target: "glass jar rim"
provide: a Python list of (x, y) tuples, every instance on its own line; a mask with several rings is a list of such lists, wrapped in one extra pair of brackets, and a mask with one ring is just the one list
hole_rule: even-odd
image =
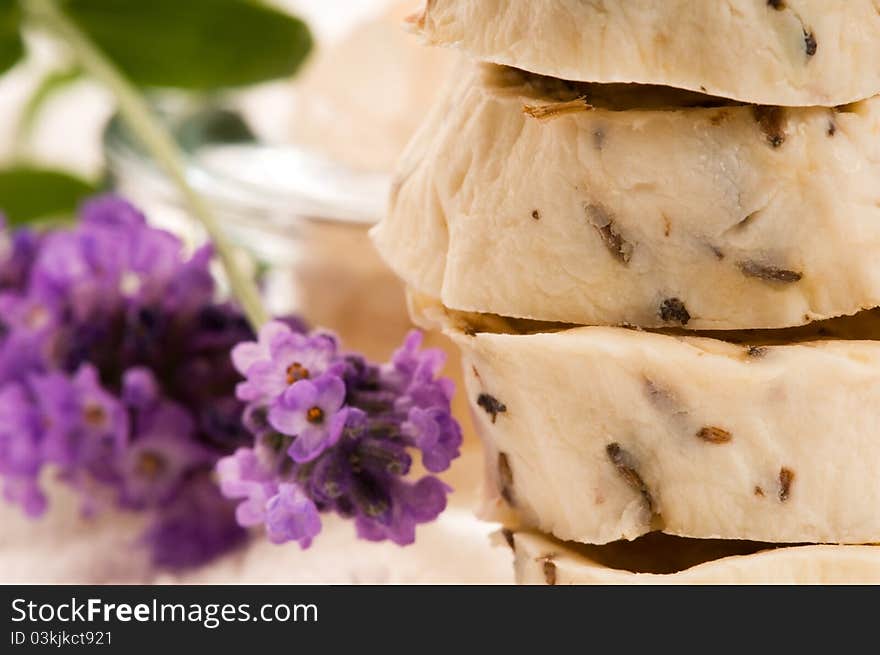
[[(222, 210), (225, 218), (238, 214), (264, 218), (279, 227), (305, 220), (367, 226), (376, 222), (384, 215), (391, 181), (390, 174), (358, 170), (294, 144), (269, 144), (258, 141), (206, 144), (194, 152), (186, 153), (186, 173), (188, 181), (210, 204)], [(138, 181), (139, 185), (171, 201), (179, 201), (178, 193), (167, 177), (140, 147), (122, 121), (115, 117), (108, 124), (103, 137), (104, 151), (111, 174)]]

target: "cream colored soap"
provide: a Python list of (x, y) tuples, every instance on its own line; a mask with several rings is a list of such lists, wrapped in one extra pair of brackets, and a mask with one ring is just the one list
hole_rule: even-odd
[(865, 98), (880, 92), (880, 19), (877, 0), (601, 0), (428, 0), (424, 11), (410, 19), (429, 44), (454, 45), (476, 59), (503, 64), (564, 79), (588, 81), (657, 84), (693, 90), (752, 103), (799, 106), (834, 106)]
[(682, 326), (691, 329), (773, 328), (797, 325), (880, 306), (880, 96), (842, 109), (773, 109), (731, 104), (698, 94), (655, 87), (574, 85), (485, 64), (462, 74), (459, 84), (430, 115), (400, 163), (388, 215), (372, 235), (385, 260), (411, 286), (454, 309), (588, 325)]
[(652, 536), (631, 544), (621, 543), (601, 547), (566, 544), (536, 533), (517, 533), (511, 536), (514, 545), (516, 577), (518, 584), (588, 585), (594, 584), (880, 584), (880, 546), (849, 546), (813, 545), (773, 548), (769, 545), (749, 542), (662, 539)]
[(623, 328), (589, 327), (551, 331), (552, 327), (471, 316), (450, 315), (416, 297), (412, 305), (421, 323), (442, 324), (462, 351), (467, 396), (487, 454), (489, 484), (483, 515), (508, 525), (540, 530), (564, 540), (598, 544), (637, 537), (652, 531), (697, 538), (743, 539), (779, 543), (880, 543), (880, 341), (865, 340), (880, 331), (880, 310), (763, 336), (759, 333), (726, 333), (723, 339), (646, 332)]

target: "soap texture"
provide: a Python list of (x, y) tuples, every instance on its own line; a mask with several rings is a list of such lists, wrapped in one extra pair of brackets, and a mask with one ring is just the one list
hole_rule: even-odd
[(422, 12), (410, 18), (413, 26), (429, 44), (454, 45), (475, 59), (509, 65), (545, 75), (580, 81), (657, 84), (693, 90), (752, 103), (798, 106), (834, 106), (862, 99), (880, 92), (880, 18), (876, 0), (428, 0)]
[(576, 324), (713, 329), (789, 327), (880, 306), (880, 114), (880, 96), (842, 109), (791, 109), (743, 106), (673, 89), (570, 84), (492, 65), (472, 68), (430, 116), (400, 162), (387, 217), (372, 232), (382, 257), (409, 285), (454, 309)]
[(595, 544), (635, 538), (652, 531), (697, 538), (741, 539), (777, 543), (825, 543), (858, 544), (880, 542), (880, 478), (876, 474), (880, 453), (880, 342), (868, 340), (880, 327), (880, 310), (785, 331), (723, 333), (724, 340), (674, 331), (659, 333), (608, 327), (561, 329), (491, 317), (457, 315), (413, 298), (413, 308), (422, 324), (441, 324), (462, 350), (465, 385), (478, 433), (484, 438), (488, 481), (482, 515), (510, 526), (540, 530), (563, 540)]

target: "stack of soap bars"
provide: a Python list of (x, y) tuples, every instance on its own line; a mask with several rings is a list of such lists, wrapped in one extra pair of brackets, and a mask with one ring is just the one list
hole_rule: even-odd
[(524, 583), (821, 583), (880, 582), (880, 546), (880, 506), (880, 310), (880, 183), (880, 13), (874, 0), (430, 0), (410, 24), (427, 43), (459, 47), (468, 59), (400, 161), (387, 218), (372, 232), (380, 253), (410, 288), (410, 310), (418, 322), (445, 330), (462, 350), (468, 396), (485, 446), (488, 472), (483, 516), (503, 523), (516, 556), (517, 580)]

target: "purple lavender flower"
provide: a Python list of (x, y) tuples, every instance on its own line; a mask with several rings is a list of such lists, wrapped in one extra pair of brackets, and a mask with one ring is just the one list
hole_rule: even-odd
[(421, 332), (413, 330), (407, 335), (402, 346), (393, 354), (390, 364), (384, 367), (384, 373), (389, 382), (400, 388), (404, 388), (413, 383), (434, 384), (442, 390), (448, 389), (451, 381), (447, 379), (436, 379), (436, 375), (442, 368), (445, 362), (445, 355), (442, 350), (436, 349), (421, 350), (423, 336)]
[[(255, 437), (255, 445), (221, 461), (218, 467), (222, 493), (240, 501), (237, 518), (242, 525), (265, 524), (270, 539), (275, 542), (297, 541), (306, 548), (320, 529), (319, 513), (332, 512), (354, 520), (357, 534), (367, 540), (389, 540), (401, 545), (413, 543), (417, 524), (434, 520), (445, 508), (449, 487), (431, 474), (414, 481), (408, 479), (412, 464), (411, 450), (420, 450), (425, 468), (434, 473), (446, 470), (459, 452), (462, 431), (450, 414), (451, 382), (437, 376), (444, 359), (441, 351), (420, 351), (421, 335), (413, 332), (389, 364), (380, 367), (369, 363), (361, 356), (322, 350), (323, 375), (303, 377), (290, 383), (279, 380), (289, 362), (289, 351), (272, 346), (289, 339), (289, 331), (272, 323), (260, 334), (260, 341), (239, 346), (234, 353), (236, 367), (249, 379), (238, 387), (239, 397), (248, 403), (244, 421)], [(297, 341), (306, 352), (314, 336)], [(274, 381), (266, 383), (270, 371)]]
[(31, 282), (38, 289), (70, 301), (70, 308), (76, 317), (83, 319), (94, 313), (102, 314), (114, 312), (120, 304), (161, 301), (178, 272), (187, 269), (183, 260), (181, 243), (169, 233), (148, 227), (143, 216), (125, 201), (113, 196), (102, 196), (86, 203), (82, 208), (80, 224), (74, 230), (53, 232), (47, 237), (34, 263)]
[(274, 543), (284, 543), (290, 541), (297, 541), (303, 550), (310, 546), (314, 537), (320, 532), (321, 523), (317, 508), (311, 499), (306, 496), (296, 484), (283, 483), (278, 486), (278, 493), (268, 500), (266, 507), (266, 522), (268, 538)]
[(245, 533), (234, 519), (235, 504), (222, 497), (209, 478), (216, 461), (253, 440), (241, 420), (246, 404), (234, 395), (240, 379), (228, 355), (234, 345), (254, 338), (243, 314), (232, 305), (214, 301), (215, 288), (210, 270), (211, 247), (201, 248), (188, 258), (180, 241), (168, 233), (149, 227), (140, 211), (116, 196), (102, 196), (86, 203), (76, 226), (35, 234), (22, 230), (11, 232), (0, 224), (0, 469), (6, 498), (21, 505), (33, 516), (46, 509), (39, 485), (39, 472), (51, 467), (82, 496), (84, 511), (91, 512), (110, 503), (150, 514), (154, 523), (144, 543), (153, 548), (155, 561), (175, 566), (200, 561), (241, 544)]
[(40, 244), (39, 234), (27, 229), (22, 229), (10, 234), (5, 217), (0, 212), (0, 291), (22, 291), (28, 278), (31, 266)]
[(327, 448), (332, 446), (338, 441), (347, 418), (347, 410), (342, 409), (346, 392), (345, 385), (341, 378), (331, 374), (326, 374), (314, 380), (302, 379), (286, 389), (270, 406), (268, 418), (270, 425), (279, 432), (294, 437), (293, 441), (287, 452), (294, 461), (300, 463), (310, 461)]
[(119, 400), (101, 387), (95, 368), (83, 365), (74, 376), (70, 377), (58, 372), (29, 376), (29, 386), (39, 409), (42, 428), (42, 451), (46, 461), (61, 467), (66, 473), (75, 468), (87, 468), (94, 463), (100, 464), (102, 459), (116, 457), (125, 447), (129, 432), (128, 416)]
[(426, 409), (417, 406), (411, 408), (406, 421), (402, 423), (401, 429), (403, 433), (414, 441), (416, 447), (422, 451), (422, 463), (429, 472), (441, 472), (449, 468), (451, 461), (459, 456), (459, 448), (462, 442), (461, 428), (448, 411), (437, 406)]
[(104, 194), (93, 197), (84, 202), (80, 212), (81, 223), (85, 224), (105, 227), (109, 229), (125, 229), (133, 227), (139, 227), (145, 224), (145, 217), (140, 211), (124, 199), (113, 194)]
[(154, 565), (174, 569), (181, 569), (199, 565), (244, 544), (247, 538), (247, 532), (235, 522), (233, 506), (221, 494), (207, 472), (201, 472), (192, 477), (171, 500), (142, 538), (142, 542), (150, 548)]
[(159, 399), (160, 393), (158, 383), (150, 369), (142, 366), (132, 368), (125, 371), (122, 377), (122, 387), (121, 398), (125, 405), (137, 411), (145, 411), (155, 406)]
[(121, 474), (121, 503), (136, 508), (160, 504), (172, 499), (183, 483), (188, 472), (211, 466), (216, 460), (207, 448), (194, 439), (195, 423), (190, 413), (183, 407), (170, 401), (162, 400), (151, 407), (138, 413), (135, 420), (132, 442), (122, 455), (119, 466)]
[[(225, 319), (230, 320), (234, 317), (243, 322), (243, 315), (227, 306), (218, 306), (211, 303), (215, 291), (214, 280), (210, 272), (209, 267), (214, 251), (212, 246), (206, 245), (198, 249), (189, 260), (176, 267), (174, 274), (169, 278), (160, 290), (162, 294), (160, 298), (162, 308), (166, 312), (191, 313), (201, 311), (207, 314), (217, 310), (221, 313), (227, 308)], [(248, 328), (246, 337), (251, 334)]]
[[(21, 381), (29, 373), (44, 370), (45, 355), (47, 348), (44, 338), (19, 331), (12, 331), (0, 337), (0, 385), (15, 381)], [(2, 315), (2, 308), (0, 308), (0, 315)]]
[(30, 395), (25, 386), (19, 383), (10, 383), (0, 388), (0, 473), (3, 477), (3, 494), (8, 501), (20, 504), (28, 515), (37, 516), (45, 510), (47, 500), (39, 487), (38, 478), (43, 465), (40, 416)]
[(71, 383), (76, 395), (82, 428), (82, 435), (89, 444), (93, 443), (97, 446), (109, 445), (109, 450), (101, 451), (101, 454), (115, 454), (121, 452), (126, 446), (129, 427), (127, 414), (119, 399), (102, 387), (97, 369), (90, 365), (82, 365), (72, 378)]
[(227, 498), (241, 500), (236, 509), (236, 516), (239, 523), (247, 528), (265, 522), (267, 502), (278, 492), (278, 484), (275, 472), (262, 462), (254, 449), (241, 448), (232, 455), (221, 459), (216, 466), (221, 491)]
[(245, 376), (249, 368), (254, 364), (271, 358), (270, 351), (271, 345), (276, 338), (280, 338), (291, 332), (290, 328), (280, 321), (270, 321), (260, 328), (257, 342), (249, 341), (238, 344), (232, 349), (231, 358), (238, 372)]
[(381, 541), (387, 539), (399, 545), (409, 545), (415, 541), (415, 528), (420, 523), (432, 521), (446, 508), (446, 496), (452, 489), (435, 477), (426, 476), (414, 484), (394, 479), (388, 483), (388, 509), (375, 515), (365, 512), (358, 515), (356, 519), (356, 527), (359, 537), (372, 541)]
[(395, 352), (390, 365), (383, 368), (382, 375), (386, 385), (394, 390), (398, 395), (396, 406), (398, 410), (407, 411), (412, 407), (428, 408), (448, 406), (454, 393), (454, 384), (447, 378), (436, 378), (445, 363), (445, 354), (438, 349), (419, 350), (422, 342), (422, 333), (413, 330), (407, 337), (402, 347)]
[(333, 361), (337, 356), (337, 342), (332, 336), (325, 334), (308, 336), (294, 332), (287, 324), (273, 320), (261, 329), (258, 341), (240, 344), (233, 349), (232, 356), (236, 369), (248, 379), (237, 387), (237, 396), (244, 401), (269, 401), (278, 397), (290, 386), (301, 380), (314, 379), (326, 373), (339, 373), (342, 367)]
[(43, 294), (38, 291), (26, 294), (14, 292), (0, 293), (0, 318), (7, 334), (13, 331), (35, 337), (34, 343), (43, 340), (58, 327), (63, 311), (63, 305), (59, 305), (53, 296)]

